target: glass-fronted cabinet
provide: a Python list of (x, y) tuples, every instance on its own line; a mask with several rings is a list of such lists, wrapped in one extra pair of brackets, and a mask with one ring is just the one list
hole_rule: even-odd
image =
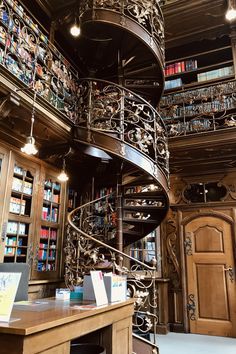
[(42, 186), (43, 190), (42, 195), (42, 200), (40, 201), (41, 209), (39, 232), (37, 245), (36, 268), (37, 276), (41, 278), (45, 277), (52, 278), (59, 276), (60, 252), (62, 233), (62, 229), (65, 206), (67, 206), (65, 202), (65, 185), (57, 180), (57, 172), (52, 170), (50, 175), (45, 175), (42, 181)]
[(9, 175), (9, 184), (8, 186), (10, 190), (8, 202), (8, 214), (5, 233), (4, 262), (16, 262), (29, 263), (31, 266), (32, 258), (32, 253), (28, 250), (32, 251), (33, 243), (33, 235), (32, 230), (34, 226), (35, 217), (36, 217), (34, 210), (37, 202), (37, 193), (33, 194), (34, 190), (34, 180), (39, 178), (39, 167), (33, 163), (29, 164), (20, 158), (15, 158), (11, 153), (11, 161), (9, 161), (10, 172)]
[(10, 149), (8, 150), (0, 145), (0, 196), (2, 201), (0, 204), (0, 225), (1, 229), (0, 256), (0, 262), (9, 263), (28, 263), (30, 267), (30, 280), (35, 281), (40, 280), (61, 279), (60, 261), (65, 214), (67, 210), (66, 194), (67, 186), (57, 180), (58, 171), (51, 166), (38, 159), (25, 156)]

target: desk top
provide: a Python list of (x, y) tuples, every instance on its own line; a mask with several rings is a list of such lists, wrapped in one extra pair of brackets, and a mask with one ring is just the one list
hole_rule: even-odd
[(43, 299), (31, 302), (27, 304), (14, 304), (10, 322), (8, 323), (0, 322), (0, 333), (16, 334), (21, 335), (28, 335), (59, 326), (70, 322), (77, 321), (84, 318), (91, 317), (104, 312), (108, 312), (121, 307), (129, 306), (133, 304), (133, 299), (122, 302), (113, 303), (105, 306), (95, 307), (91, 309), (82, 309), (78, 307), (85, 305), (84, 303), (73, 301), (67, 301), (51, 299)]

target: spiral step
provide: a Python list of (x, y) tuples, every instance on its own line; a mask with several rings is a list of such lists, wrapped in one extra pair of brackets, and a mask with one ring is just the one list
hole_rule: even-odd
[[(92, 2), (82, 1), (80, 8), (80, 19), (83, 36), (80, 41), (79, 48), (79, 52), (83, 62), (88, 66), (87, 75), (93, 73), (95, 77), (119, 83), (142, 96), (156, 106), (159, 101), (163, 91), (164, 79), (163, 73), (164, 59), (164, 49), (163, 20), (161, 12), (157, 4), (150, 8), (150, 2), (146, 1), (130, 4), (125, 1), (121, 1), (112, 8), (107, 0), (102, 2), (96, 1)], [(135, 12), (139, 13), (138, 18)]]

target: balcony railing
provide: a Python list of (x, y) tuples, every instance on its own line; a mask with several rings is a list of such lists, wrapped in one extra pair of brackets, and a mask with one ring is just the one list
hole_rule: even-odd
[(179, 136), (199, 133), (209, 131), (214, 131), (232, 127), (236, 127), (236, 99), (235, 95), (236, 85), (236, 80), (232, 80), (220, 84), (207, 86), (181, 92), (170, 94), (163, 97), (160, 104), (161, 106), (160, 112), (166, 125), (169, 137)]
[(22, 6), (18, 6), (14, 0), (2, 0), (0, 3), (0, 64), (18, 78), (24, 84), (33, 89), (69, 119), (74, 122), (77, 118), (77, 113), (76, 106), (78, 99), (78, 73), (59, 51), (48, 40), (47, 36), (40, 30), (39, 25), (34, 22), (28, 15), (26, 11)]

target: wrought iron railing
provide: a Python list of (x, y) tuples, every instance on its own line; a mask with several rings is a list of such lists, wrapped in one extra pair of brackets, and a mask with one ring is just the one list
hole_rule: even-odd
[(79, 86), (80, 90), (80, 100), (78, 108), (78, 114), (79, 118), (77, 124), (79, 126), (110, 134), (126, 143), (131, 145), (149, 157), (163, 172), (166, 177), (168, 176), (168, 157), (167, 138), (165, 126), (158, 112), (153, 108), (151, 104), (138, 95), (119, 85), (103, 80), (86, 79), (81, 81)]
[(162, 99), (160, 104), (161, 108), (160, 111), (167, 128), (168, 134), (170, 137), (174, 136), (185, 135), (193, 133), (197, 133), (207, 131), (213, 131), (232, 127), (236, 127), (236, 115), (235, 111), (236, 107), (236, 98), (235, 94), (236, 86), (236, 81), (232, 80), (220, 84), (207, 86), (166, 95)]
[[(108, 236), (108, 229), (112, 232), (116, 231), (116, 226), (108, 216), (107, 211), (109, 205), (107, 201), (116, 196), (110, 194), (91, 201), (72, 211), (68, 216), (68, 224), (65, 245), (65, 281), (67, 286), (71, 289), (83, 283), (84, 275), (89, 273), (90, 270), (99, 269), (125, 275), (127, 276), (127, 286), (129, 296), (134, 298), (135, 302), (134, 328), (138, 329), (142, 333), (155, 332), (155, 328), (158, 321), (157, 312), (157, 291), (155, 285), (156, 271), (157, 271), (155, 259), (152, 266), (148, 265), (113, 247), (112, 240)], [(106, 201), (103, 208), (107, 212), (101, 213), (101, 210), (96, 209), (96, 204)], [(127, 261), (135, 264), (130, 268), (126, 266)]]
[(159, 5), (159, 0), (102, 0), (104, 1), (96, 0), (82, 0), (80, 3), (80, 13), (82, 17), (85, 11), (90, 10), (98, 9), (111, 10), (120, 14), (121, 16), (121, 24), (125, 22), (125, 17), (131, 18), (134, 21), (145, 28), (151, 35), (153, 40), (155, 40), (164, 56), (164, 21), (162, 12)]

